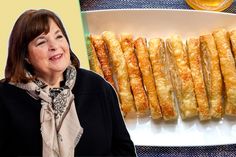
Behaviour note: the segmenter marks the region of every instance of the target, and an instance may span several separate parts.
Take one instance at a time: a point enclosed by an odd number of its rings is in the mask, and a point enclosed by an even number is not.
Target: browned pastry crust
[[[215,42],[213,36],[210,34],[206,35],[204,35],[200,36],[200,44],[202,60],[203,70],[206,88],[209,102],[210,110],[210,114],[212,118],[220,118],[223,116],[222,99],[222,79],[219,62],[219,57]]]
[[[125,62],[125,58],[124,58],[120,43],[116,36],[114,32],[108,31],[106,31],[102,33],[103,40],[106,42],[107,47],[109,51],[110,58],[111,58],[114,71],[117,80],[118,88],[118,92],[121,103],[121,108],[124,114],[126,115],[126,114],[135,110],[134,100],[133,96],[131,92],[129,79],[128,76],[127,66]]]
[[[202,122],[204,120],[208,120],[212,117],[210,117],[210,113],[208,101],[204,79],[202,69],[201,61],[200,46],[200,42],[198,38],[191,38],[186,41],[188,57],[189,60],[191,71],[192,76],[194,85],[194,90],[195,92],[198,105],[199,114],[199,118]]]
[[[173,88],[168,76],[168,70],[169,70],[167,66],[168,65],[167,61],[167,57],[165,51],[164,41],[162,39],[158,38],[154,38],[149,40],[149,54],[152,66],[155,83],[158,97],[162,112],[162,113],[164,120],[173,120],[177,119],[177,113],[174,99],[174,95]]]
[[[102,71],[100,62],[99,61],[97,55],[95,51],[95,49],[91,41],[90,37],[87,37],[87,41],[86,39],[87,43],[88,53],[88,57],[89,61],[90,69],[103,77],[104,77],[103,71]]]
[[[157,95],[154,79],[154,77],[152,71],[151,63],[150,62],[146,44],[146,40],[143,38],[139,37],[134,41],[136,55],[138,59],[139,65],[142,75],[143,80],[148,96],[149,105],[151,113],[151,117],[154,119],[158,119],[162,117],[162,115],[158,100]]]
[[[213,34],[219,54],[221,71],[224,79],[225,91],[226,95],[225,114],[227,115],[236,116],[236,70],[234,58],[232,53],[230,45],[230,41],[228,32],[224,29],[220,29],[213,32]]]
[[[139,68],[137,59],[134,52],[134,45],[133,36],[130,34],[121,34],[121,42],[120,40],[121,46],[123,51],[127,66],[129,76],[130,80],[131,87],[133,94],[135,102],[135,104],[138,116],[139,115],[143,115],[147,113],[148,109],[149,109],[147,96],[143,85],[141,73]]]
[[[180,116],[181,114],[182,119],[187,119],[195,116],[198,115],[198,111],[197,104],[194,91],[194,87],[190,69],[188,65],[187,54],[184,45],[183,45],[181,37],[177,35],[172,36],[166,40],[167,49],[170,57],[170,61],[172,64],[171,68],[172,78],[174,88],[177,95],[177,98],[180,111]]]
[[[230,39],[232,47],[232,49],[234,57],[235,63],[236,61],[236,29],[231,31],[230,32]]]
[[[108,56],[106,52],[105,42],[103,41],[102,36],[98,35],[90,35],[90,38],[93,45],[95,49],[96,54],[99,61],[100,62],[102,71],[103,71],[104,77],[114,88],[115,86],[115,84],[113,79],[112,68],[110,66],[109,60]]]

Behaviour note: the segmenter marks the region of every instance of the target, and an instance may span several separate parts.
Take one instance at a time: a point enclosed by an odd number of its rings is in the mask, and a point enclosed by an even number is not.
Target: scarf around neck
[[[25,84],[21,83],[14,84],[14,85],[27,91],[29,95],[35,99],[40,99],[42,107],[40,112],[41,132],[43,144],[43,157],[74,157],[74,149],[79,141],[83,133],[83,129],[80,124],[76,111],[74,100],[74,96],[72,92],[72,87],[73,89],[76,79],[76,70],[74,66],[71,65],[66,69],[64,78],[65,82],[64,86],[58,88],[54,88],[50,89],[47,84],[42,81],[38,79]]]

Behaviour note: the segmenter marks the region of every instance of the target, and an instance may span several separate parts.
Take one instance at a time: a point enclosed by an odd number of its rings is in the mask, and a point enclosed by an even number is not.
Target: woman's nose
[[[54,39],[48,41],[48,47],[50,51],[55,51],[57,49],[58,45],[59,44],[55,41],[57,40],[52,40]]]

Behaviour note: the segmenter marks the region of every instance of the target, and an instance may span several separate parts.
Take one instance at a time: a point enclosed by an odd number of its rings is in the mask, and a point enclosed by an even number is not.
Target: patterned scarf
[[[43,141],[43,157],[74,157],[74,149],[83,133],[83,129],[80,124],[76,111],[74,100],[74,96],[71,90],[72,90],[76,80],[76,69],[71,65],[66,69],[65,78],[65,84],[63,87],[50,89],[45,83],[40,80],[36,79],[33,81],[26,84],[19,83],[14,85],[25,90],[30,94],[33,98],[41,100],[41,105],[42,105],[40,114],[41,128],[41,133]]]

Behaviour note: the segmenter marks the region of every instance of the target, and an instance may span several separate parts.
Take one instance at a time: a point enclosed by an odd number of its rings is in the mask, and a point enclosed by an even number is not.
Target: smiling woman
[[[28,57],[26,57],[28,64],[31,64],[34,68],[35,75],[45,81],[52,87],[58,87],[60,86],[60,82],[63,78],[61,74],[63,73],[70,63],[70,54],[69,45],[66,39],[60,29],[55,22],[51,19],[49,19],[49,28],[48,32],[44,33],[41,34],[29,43],[28,48]]]
[[[37,77],[42,79],[51,85],[50,80],[54,78],[53,76],[54,74],[61,75],[66,68],[69,64],[70,60],[70,52],[72,58],[71,58],[74,63],[74,66],[79,67],[79,62],[70,49],[69,44],[69,40],[66,33],[62,23],[53,12],[48,12],[45,10],[41,10],[39,13],[34,10],[30,10],[22,14],[16,22],[11,34],[9,42],[9,54],[7,59],[7,63],[5,73],[6,77],[6,81],[15,83],[22,82],[27,82],[33,78],[26,75],[27,71],[31,73],[33,77]],[[63,59],[57,64],[49,58],[55,56],[62,53]],[[59,78],[56,75],[55,78]]]
[[[18,18],[14,26],[10,37],[7,62],[5,70],[5,78],[0,83],[0,149],[1,155],[14,157],[19,156],[67,157],[80,156],[136,156],[135,149],[125,125],[122,117],[116,93],[110,84],[104,80],[101,76],[87,70],[80,68],[78,59],[71,50],[69,40],[63,25],[58,16],[53,11],[42,9],[40,10],[27,10]]]

